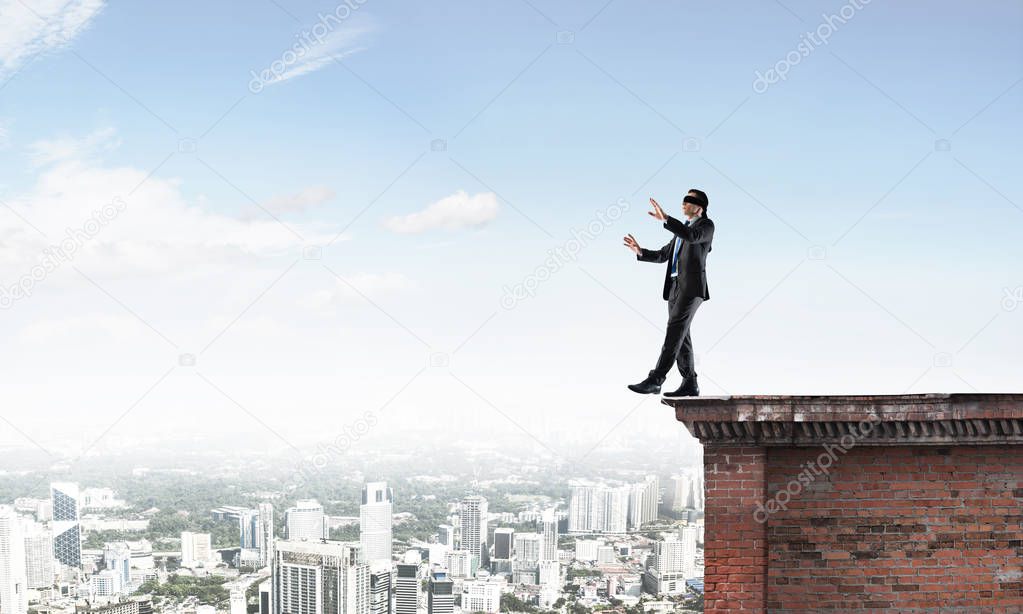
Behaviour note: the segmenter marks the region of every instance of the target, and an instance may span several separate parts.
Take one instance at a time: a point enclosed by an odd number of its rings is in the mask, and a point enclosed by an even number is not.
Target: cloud
[[[20,278],[43,261],[47,248],[62,247],[69,234],[77,236],[73,261],[86,260],[90,271],[102,276],[142,275],[165,273],[184,276],[227,270],[256,256],[299,255],[305,241],[323,244],[334,236],[325,225],[315,224],[285,226],[267,216],[251,220],[241,220],[215,211],[202,199],[191,200],[182,193],[180,180],[150,174],[152,169],[105,165],[95,154],[110,148],[117,135],[111,130],[102,130],[82,139],[64,139],[38,142],[29,147],[38,163],[36,183],[23,193],[4,198],[14,215],[0,216],[0,274],[6,280]],[[71,263],[62,261],[58,269],[70,268]],[[96,232],[79,232],[92,224]],[[94,224],[102,213],[102,224]]]
[[[470,196],[462,190],[433,203],[420,212],[388,218],[384,223],[385,227],[394,232],[402,234],[411,234],[420,233],[435,229],[451,230],[465,228],[478,228],[484,226],[496,217],[499,209],[496,195],[492,193],[480,193]]]
[[[49,164],[72,159],[79,159],[92,158],[110,150],[116,149],[121,143],[113,128],[108,127],[96,131],[83,138],[64,137],[33,142],[28,147],[30,160],[35,167],[44,166]]]
[[[276,214],[297,213],[303,212],[314,206],[333,199],[336,195],[333,190],[325,186],[310,186],[297,193],[275,196],[262,203],[264,209]],[[251,207],[245,210],[245,219],[258,218],[265,215],[264,211],[256,207]]]
[[[34,56],[59,50],[67,45],[87,27],[105,6],[104,0],[38,0],[28,3],[18,0],[0,0],[0,77],[15,72]]]

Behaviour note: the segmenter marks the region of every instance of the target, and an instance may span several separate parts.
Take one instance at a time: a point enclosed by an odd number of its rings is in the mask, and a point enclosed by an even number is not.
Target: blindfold
[[[683,200],[684,204],[685,203],[696,205],[705,208],[706,206],[705,202],[697,196],[690,195],[686,195]]]

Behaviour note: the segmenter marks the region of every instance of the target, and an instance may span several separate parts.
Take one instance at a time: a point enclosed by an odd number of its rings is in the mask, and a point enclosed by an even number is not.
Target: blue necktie
[[[678,257],[682,243],[681,237],[677,236],[675,238],[676,242],[673,253],[672,266],[672,271],[671,273],[674,277],[677,273]],[[689,227],[689,221],[686,221],[684,225]]]
[[[677,273],[678,257],[682,242],[681,237],[675,237],[676,242],[673,250],[672,269],[671,273],[673,276],[678,274]]]

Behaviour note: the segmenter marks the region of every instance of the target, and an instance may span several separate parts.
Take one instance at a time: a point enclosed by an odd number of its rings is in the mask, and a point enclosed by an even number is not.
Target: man
[[[654,199],[649,199],[653,209],[648,215],[663,223],[663,227],[674,234],[673,239],[659,250],[642,249],[631,233],[624,238],[625,245],[631,249],[640,261],[660,263],[667,262],[662,296],[668,303],[668,320],[664,343],[655,367],[642,382],[627,386],[630,390],[642,394],[658,394],[672,364],[676,362],[683,377],[682,385],[676,390],[665,394],[666,397],[699,396],[699,391],[695,369],[690,331],[691,324],[698,308],[709,296],[705,268],[707,255],[710,251],[715,227],[706,214],[709,203],[706,193],[692,188],[683,199],[682,209],[687,221],[683,222],[666,214]]]

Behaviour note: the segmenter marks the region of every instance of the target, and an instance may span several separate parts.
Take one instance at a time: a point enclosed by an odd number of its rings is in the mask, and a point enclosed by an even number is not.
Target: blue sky
[[[644,375],[659,348],[664,306],[659,297],[661,269],[633,262],[619,238],[631,231],[644,246],[659,246],[670,238],[644,214],[650,195],[673,211],[689,186],[707,190],[718,231],[708,270],[712,297],[698,315],[693,333],[706,394],[993,391],[1014,389],[1022,313],[1009,298],[1021,287],[1023,41],[1020,3],[664,2],[365,2],[339,11],[346,16],[287,78],[252,94],[248,84],[338,4],[319,2],[107,4],[97,0],[3,2],[8,21],[0,45],[0,182],[3,282],[9,288],[39,261],[41,250],[111,198],[123,196],[127,210],[1,315],[13,348],[1,366],[15,377],[7,419],[21,430],[10,442],[39,441],[49,434],[41,414],[81,420],[99,435],[122,414],[106,441],[165,420],[177,429],[193,413],[213,429],[261,422],[288,441],[312,437],[297,415],[332,429],[367,408],[436,415],[449,424],[509,428],[551,446],[552,420],[572,425],[581,440],[628,436],[669,416],[623,389]],[[629,208],[512,310],[500,306],[502,294],[535,273],[599,212],[624,201]],[[792,61],[804,36],[845,10],[827,41]],[[783,62],[787,76],[758,94],[753,80]],[[197,354],[196,366],[179,366],[179,354]]]

